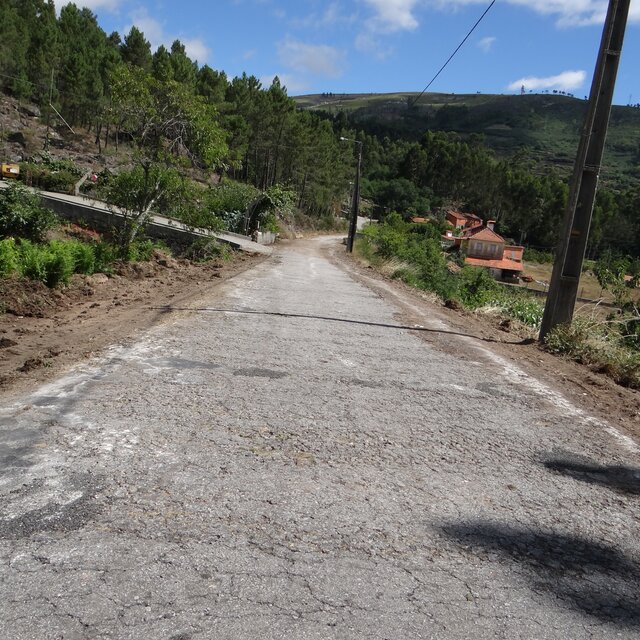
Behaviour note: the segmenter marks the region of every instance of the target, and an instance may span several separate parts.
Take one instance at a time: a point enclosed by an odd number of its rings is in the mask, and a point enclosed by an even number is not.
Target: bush
[[[92,275],[95,271],[96,258],[94,246],[76,241],[71,244],[75,267],[74,268],[75,272],[87,275]]]
[[[596,370],[608,375],[621,385],[640,390],[640,353],[625,346],[620,333],[613,326],[584,317],[576,317],[572,323],[555,327],[545,338],[546,347],[550,352],[566,355],[583,364],[589,365]]]
[[[524,261],[529,262],[540,264],[554,263],[554,254],[550,252],[545,252],[530,248],[525,248],[523,256]]]
[[[20,273],[25,277],[35,281],[46,282],[46,250],[37,245],[25,240],[21,242],[19,250]]]
[[[14,238],[8,238],[0,241],[0,277],[4,278],[9,276],[19,270],[19,255]]]
[[[73,243],[58,241],[54,241],[49,244],[48,248],[43,248],[44,255],[45,277],[44,282],[48,287],[53,288],[61,284],[67,284],[74,272],[76,267]]]
[[[43,240],[46,232],[56,224],[57,218],[53,213],[43,207],[38,196],[19,183],[11,183],[6,189],[0,190],[0,236],[22,238],[37,242]]]
[[[499,291],[499,286],[486,269],[478,268],[469,266],[465,266],[460,273],[459,280],[459,297],[464,306],[471,309],[476,309],[485,305],[494,298]]]
[[[153,251],[155,247],[154,243],[150,240],[139,240],[131,243],[128,247],[128,251],[125,259],[128,261],[148,261],[151,259]]]
[[[500,309],[507,315],[530,327],[537,328],[540,326],[544,310],[544,306],[536,299],[528,295],[514,292],[502,292],[502,295],[490,302]]]
[[[46,154],[42,154],[40,158],[27,162],[21,163],[21,180],[32,186],[45,190],[66,193],[72,193],[75,185],[82,175],[82,170],[71,161],[67,160],[57,160]]]
[[[216,239],[200,238],[193,242],[184,253],[184,257],[195,262],[207,262],[219,258],[227,261],[231,255],[231,250],[229,246],[218,241]]]
[[[92,246],[95,261],[94,264],[94,272],[109,273],[112,271],[111,265],[118,260],[118,248],[111,244],[106,242],[99,242]]]

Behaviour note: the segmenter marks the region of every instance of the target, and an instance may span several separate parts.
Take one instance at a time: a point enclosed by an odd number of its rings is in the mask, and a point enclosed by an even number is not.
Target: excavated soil
[[[20,278],[0,280],[0,337],[0,391],[5,392],[23,390],[51,378],[74,363],[93,356],[110,345],[131,340],[135,335],[162,320],[166,305],[177,305],[210,292],[223,281],[258,263],[263,257],[235,254],[232,261],[197,264],[184,260],[175,260],[157,252],[150,262],[120,265],[112,275],[75,276],[67,287],[49,290],[44,284]]]

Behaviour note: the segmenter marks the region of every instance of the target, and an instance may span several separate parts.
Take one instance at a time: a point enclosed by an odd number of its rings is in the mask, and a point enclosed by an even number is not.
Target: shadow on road
[[[443,525],[442,531],[457,543],[481,558],[488,552],[499,555],[504,561],[516,563],[524,568],[532,588],[536,592],[545,591],[571,608],[581,611],[602,621],[628,627],[640,627],[640,610],[638,598],[638,587],[640,583],[640,571],[636,564],[614,547],[575,536],[538,532],[492,523],[466,523]]]
[[[165,313],[190,311],[195,312],[226,313],[283,317],[290,318],[310,319],[385,328],[390,329],[414,331],[466,337],[486,342],[503,344],[520,345],[531,344],[530,338],[513,342],[503,341],[487,337],[482,337],[465,333],[424,327],[419,325],[413,326],[382,323],[368,321],[317,315],[293,313],[246,310],[215,308],[201,308],[164,306],[162,307],[150,307],[150,309]]]
[[[580,460],[573,457],[547,459],[543,461],[544,466],[551,471],[588,483],[607,487],[622,493],[640,495],[640,468],[624,466],[612,466],[602,465],[585,460]]]

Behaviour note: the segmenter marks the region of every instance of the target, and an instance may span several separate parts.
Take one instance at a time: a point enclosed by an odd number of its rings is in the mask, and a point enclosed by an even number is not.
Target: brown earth
[[[59,289],[49,289],[43,284],[19,278],[0,280],[0,328],[0,391],[8,392],[25,390],[51,378],[78,361],[94,356],[109,345],[126,342],[142,331],[161,321],[164,315],[163,306],[183,304],[187,301],[211,292],[223,281],[255,265],[265,258],[238,253],[228,262],[191,263],[185,260],[176,260],[158,252],[149,263],[122,264],[113,275],[74,276],[69,286]]]

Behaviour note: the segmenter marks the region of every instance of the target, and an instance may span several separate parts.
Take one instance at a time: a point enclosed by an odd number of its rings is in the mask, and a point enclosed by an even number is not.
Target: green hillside
[[[570,96],[551,94],[502,95],[476,94],[447,94],[429,93],[422,96],[416,105],[412,105],[417,93],[395,93],[390,94],[330,94],[299,96],[295,99],[300,108],[333,115],[344,112],[350,124],[379,135],[399,136],[408,139],[419,139],[426,129],[458,132],[464,139],[476,134],[482,135],[486,144],[501,156],[510,156],[523,149],[533,161],[553,166],[564,173],[569,172],[573,163],[587,102]],[[640,108],[615,106],[612,111],[607,148],[604,160],[603,179],[608,183],[629,184],[640,179]]]

